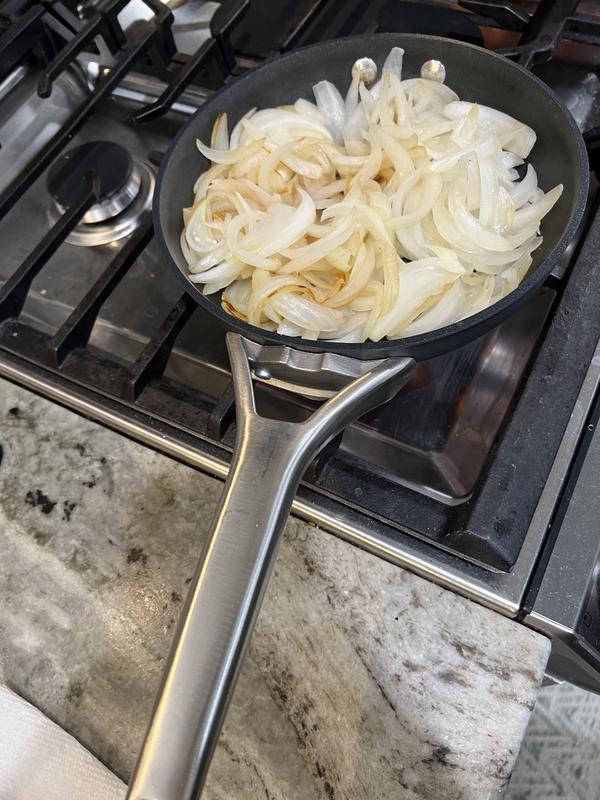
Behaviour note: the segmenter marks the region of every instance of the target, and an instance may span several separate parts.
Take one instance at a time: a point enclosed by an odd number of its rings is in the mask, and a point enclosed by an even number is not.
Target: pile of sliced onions
[[[536,140],[536,132],[500,111],[463,101],[443,83],[421,78],[402,80],[402,50],[394,47],[383,66],[381,79],[369,89],[355,76],[345,98],[325,79],[314,87],[315,104],[299,98],[293,105],[247,112],[229,134],[226,115],[217,117],[209,147],[198,141],[199,150],[213,164],[196,180],[194,206],[185,210],[181,243],[192,281],[201,284],[206,295],[223,290],[222,305],[230,313],[256,326],[290,336],[350,342],[409,336],[436,329],[480,311],[515,289],[532,263],[531,253],[541,244],[540,222],[562,194],[560,185],[545,193],[539,188],[534,167],[523,165]]]

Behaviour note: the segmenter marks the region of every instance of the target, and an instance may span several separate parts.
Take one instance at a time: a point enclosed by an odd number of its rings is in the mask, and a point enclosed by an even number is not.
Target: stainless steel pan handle
[[[127,795],[130,800],[195,800],[200,796],[241,663],[254,625],[296,489],[308,464],[325,444],[353,420],[392,397],[411,376],[415,362],[408,358],[390,359],[379,364],[336,394],[301,424],[263,418],[256,413],[251,372],[242,337],[229,332],[227,340],[236,396],[237,436],[235,454],[218,510],[185,604],[153,714]]]

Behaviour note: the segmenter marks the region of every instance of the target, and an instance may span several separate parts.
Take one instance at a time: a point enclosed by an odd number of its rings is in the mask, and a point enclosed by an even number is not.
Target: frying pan
[[[447,39],[411,34],[378,34],[327,42],[296,51],[250,72],[212,97],[181,130],[161,164],[154,206],[155,230],[167,264],[204,312],[217,317],[226,328],[236,401],[237,439],[230,474],[184,608],[144,745],[127,796],[133,800],[191,800],[200,794],[297,486],[308,464],[326,443],[352,421],[393,396],[411,376],[416,360],[429,359],[482,335],[507,317],[541,286],[576,232],[587,198],[588,170],[584,143],[573,119],[552,91],[533,75],[506,58],[474,46]],[[532,126],[539,136],[530,158],[544,190],[563,183],[564,194],[542,223],[543,244],[535,252],[531,270],[514,292],[484,311],[441,329],[413,337],[375,343],[349,344],[301,340],[263,331],[225,313],[218,297],[207,297],[186,277],[186,263],[179,245],[183,207],[191,205],[193,181],[209,165],[195,147],[196,138],[208,141],[217,112],[227,112],[230,126],[252,107],[270,107],[311,97],[311,86],[326,77],[345,92],[354,61],[367,55],[380,66],[393,45],[405,48],[403,77],[418,77],[422,63],[434,57],[445,64],[448,83],[462,99],[488,104]],[[253,377],[327,399],[305,422],[296,423],[259,417],[254,401]]]

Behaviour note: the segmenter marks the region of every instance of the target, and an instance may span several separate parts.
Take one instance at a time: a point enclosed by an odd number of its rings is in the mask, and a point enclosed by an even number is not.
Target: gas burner
[[[135,230],[142,214],[151,207],[155,181],[154,173],[150,165],[143,162],[134,162],[128,152],[118,144],[109,142],[89,142],[70,150],[54,163],[48,173],[47,188],[54,201],[48,213],[49,221],[54,224],[74,201],[81,187],[91,173],[99,178],[99,200],[86,213],[79,224],[65,240],[72,244],[82,246],[95,246],[107,244],[125,237]]]

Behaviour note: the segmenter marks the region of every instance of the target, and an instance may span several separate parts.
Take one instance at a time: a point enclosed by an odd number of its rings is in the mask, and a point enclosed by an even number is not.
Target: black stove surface
[[[90,4],[83,19],[68,5],[39,5],[12,0],[0,7],[6,34],[0,38],[0,77],[22,68],[43,94],[71,65],[83,93],[46,142],[0,193],[0,233],[6,245],[0,268],[0,353],[18,374],[45,375],[65,392],[88,392],[91,405],[114,409],[146,426],[167,430],[191,450],[227,462],[234,439],[233,402],[222,330],[199,314],[162,268],[147,215],[141,215],[135,234],[101,247],[83,247],[70,242],[94,200],[85,197],[47,232],[49,200],[45,173],[69,148],[99,140],[119,142],[137,165],[157,163],[187,114],[211,91],[234,75],[283,51],[334,36],[397,30],[436,33],[499,48],[531,68],[558,91],[584,131],[600,123],[600,90],[595,59],[600,52],[600,17],[594,18],[586,3],[446,3],[378,1],[269,3],[264,0],[222,3],[210,26],[198,23],[198,49],[189,56],[178,52],[178,31],[187,27],[162,4],[147,0],[150,18],[122,29],[115,19],[122,5],[112,0],[99,17]],[[479,341],[448,356],[420,365],[408,388],[391,403],[355,424],[311,468],[300,491],[314,503],[358,514],[366,527],[400,546],[413,539],[428,543],[427,560],[449,552],[461,563],[477,564],[477,575],[511,574],[523,549],[530,524],[600,336],[600,283],[596,278],[596,248],[600,230],[594,194],[578,243],[543,290],[512,319]],[[311,403],[261,386],[258,399],[263,408],[302,417]],[[179,15],[204,15],[206,3],[179,4]],[[0,141],[11,94],[0,89]],[[41,230],[42,243],[32,242],[31,230]],[[590,134],[590,151],[593,156],[597,136]]]

